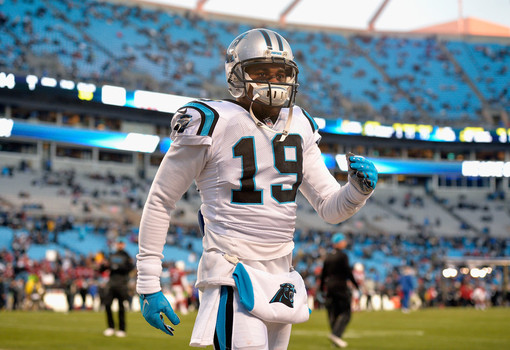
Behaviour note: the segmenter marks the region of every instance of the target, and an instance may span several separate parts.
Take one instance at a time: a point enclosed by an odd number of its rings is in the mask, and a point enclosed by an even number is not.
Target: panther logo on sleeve
[[[280,302],[289,307],[292,308],[294,307],[293,302],[294,304],[294,295],[296,292],[294,285],[290,283],[282,283],[279,290],[278,291],[271,300],[270,303]]]
[[[176,133],[183,133],[187,126],[188,126],[192,119],[192,117],[190,114],[186,114],[186,109],[185,111],[184,109],[183,114],[180,115],[173,129],[174,130],[178,132]],[[180,112],[182,111],[177,111]]]

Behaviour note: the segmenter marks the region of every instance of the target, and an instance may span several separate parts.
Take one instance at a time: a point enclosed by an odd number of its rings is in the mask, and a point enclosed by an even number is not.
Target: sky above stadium
[[[408,31],[458,19],[461,13],[463,18],[472,17],[510,27],[510,0],[391,0],[384,10],[375,26],[375,30],[388,31]],[[302,0],[287,17],[287,23],[306,24],[357,29],[366,29],[371,18],[383,0]],[[277,21],[282,13],[293,0],[259,0],[253,1],[237,0],[208,0],[204,7],[205,11],[223,13],[236,16],[251,17],[264,20]],[[154,3],[165,3],[176,6],[195,9],[197,0],[145,0]]]

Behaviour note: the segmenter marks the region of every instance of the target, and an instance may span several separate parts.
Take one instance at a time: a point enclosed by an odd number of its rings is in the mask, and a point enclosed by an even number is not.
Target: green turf
[[[344,338],[349,344],[348,349],[382,350],[386,349],[397,350],[443,349],[447,350],[510,349],[510,308],[493,308],[486,311],[478,311],[471,308],[452,308],[448,309],[428,309],[405,314],[398,311],[378,312],[355,312]],[[26,350],[88,349],[100,350],[157,349],[187,349],[195,314],[180,317],[183,321],[176,329],[176,334],[173,338],[147,325],[139,313],[128,313],[128,334],[127,338],[105,337],[101,334],[105,326],[105,315],[101,312],[78,311],[68,314],[48,312],[10,312],[2,311],[0,315],[0,350],[28,349]],[[323,310],[315,310],[309,322],[294,326],[289,349],[333,349],[327,338],[328,330],[326,316]]]

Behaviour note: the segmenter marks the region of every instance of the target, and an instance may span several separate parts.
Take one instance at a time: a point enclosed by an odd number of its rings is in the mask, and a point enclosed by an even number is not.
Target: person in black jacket
[[[320,292],[326,292],[326,296],[325,305],[327,310],[330,327],[332,332],[328,337],[335,345],[342,348],[347,346],[347,343],[341,338],[351,318],[351,299],[352,295],[348,283],[349,280],[358,289],[360,289],[353,275],[348,256],[342,251],[346,248],[347,242],[343,233],[335,233],[332,238],[332,242],[334,250],[326,256],[323,267],[320,282]]]
[[[101,271],[109,270],[110,274],[105,293],[104,300],[104,304],[107,317],[107,322],[108,328],[102,333],[106,336],[111,336],[115,334],[118,337],[126,337],[126,327],[124,301],[129,300],[128,286],[129,276],[134,267],[132,259],[125,250],[125,242],[119,239],[116,243],[116,251],[112,253],[101,267]],[[118,303],[119,328],[116,332],[111,306],[114,299],[117,299]]]

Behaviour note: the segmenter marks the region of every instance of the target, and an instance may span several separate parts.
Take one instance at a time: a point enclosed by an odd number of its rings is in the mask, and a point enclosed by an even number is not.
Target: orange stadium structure
[[[477,18],[470,17],[462,19],[438,24],[426,27],[411,31],[411,33],[430,34],[459,35],[481,36],[504,37],[510,37],[510,27],[505,26],[479,19]]]

